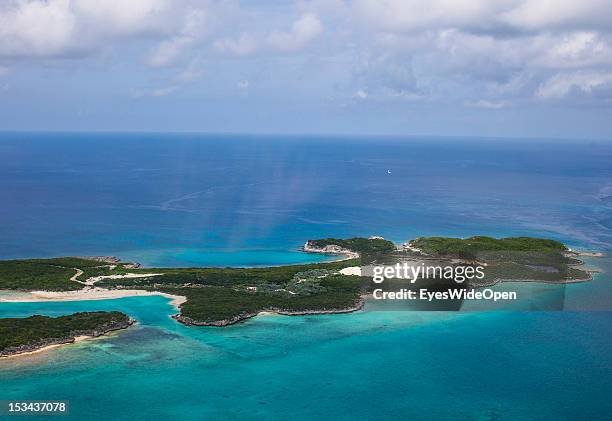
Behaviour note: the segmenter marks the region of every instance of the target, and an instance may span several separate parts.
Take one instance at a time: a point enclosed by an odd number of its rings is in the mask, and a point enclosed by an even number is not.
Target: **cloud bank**
[[[227,66],[237,70],[231,89],[245,91],[243,81],[247,80],[251,95],[273,73],[278,85],[294,83],[292,96],[317,97],[340,107],[403,102],[452,105],[469,109],[498,110],[532,104],[563,104],[571,106],[611,107],[612,100],[612,0],[345,0],[321,0],[286,2],[240,2],[236,0],[129,0],[9,0],[0,3],[0,77],[7,78],[15,69],[34,68],[47,65],[72,67],[74,62],[87,63],[109,57],[138,66],[148,75],[148,88],[134,87],[140,96],[166,97],[180,94],[184,86],[211,75],[206,69]]]

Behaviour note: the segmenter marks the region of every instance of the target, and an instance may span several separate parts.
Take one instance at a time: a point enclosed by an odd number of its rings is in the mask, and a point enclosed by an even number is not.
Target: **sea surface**
[[[612,142],[511,139],[242,136],[128,133],[1,133],[0,138],[0,259],[73,255],[113,255],[149,266],[261,266],[315,261],[327,258],[301,253],[298,248],[310,238],[381,235],[398,243],[418,236],[447,235],[539,236],[558,239],[575,248],[612,252]],[[16,359],[0,360],[0,399],[69,399],[74,420],[229,419],[448,419],[511,420],[612,419],[612,258],[585,258],[589,267],[600,270],[592,282],[565,286],[521,283],[505,284],[494,288],[518,291],[519,301],[501,305],[467,303],[457,312],[393,311],[377,302],[368,302],[364,311],[343,315],[293,317],[265,315],[228,328],[186,328],[168,317],[176,311],[164,297],[138,297],[115,300],[61,303],[0,303],[0,317],[25,317],[32,314],[60,315],[80,311],[120,309],[138,320],[138,326],[111,336]]]

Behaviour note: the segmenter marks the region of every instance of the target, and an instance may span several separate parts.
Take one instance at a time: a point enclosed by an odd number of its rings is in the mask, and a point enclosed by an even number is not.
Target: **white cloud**
[[[162,97],[167,96],[173,93],[179,89],[179,85],[173,85],[171,86],[148,89],[134,89],[130,92],[131,98],[155,97]]]
[[[162,42],[152,53],[149,58],[148,63],[154,67],[162,67],[171,64],[191,45],[193,41],[190,37],[178,36]]]
[[[363,100],[368,98],[368,94],[365,90],[361,89],[360,89],[353,94],[353,98],[361,99]]]
[[[240,89],[245,90],[243,89],[248,89],[250,85],[250,83],[249,81],[245,79],[238,82],[237,87]]]
[[[394,53],[385,51],[375,50],[363,55],[358,63],[354,66],[354,76],[356,86],[368,86],[367,97],[381,99],[408,99],[413,100],[421,96],[421,87],[419,86],[413,71],[413,64],[411,58],[399,53]],[[360,95],[353,95],[353,97],[360,97]]]
[[[578,30],[588,28],[600,28],[609,30],[612,23],[612,2],[608,0],[520,0],[508,2],[512,7],[499,16],[501,20],[515,27],[528,30]]]
[[[229,53],[236,56],[248,56],[260,52],[294,52],[300,50],[313,40],[323,32],[323,27],[318,17],[312,13],[305,13],[293,23],[289,31],[283,31],[275,30],[265,35],[255,33],[243,32],[238,38],[228,37],[217,40],[214,44],[214,48],[219,52]]]
[[[91,0],[72,0],[68,8],[77,17],[87,22],[98,30],[115,35],[155,34],[162,33],[171,29],[171,25],[173,10],[172,6],[168,0]]]
[[[536,92],[537,97],[543,99],[560,99],[572,95],[579,96],[592,94],[598,91],[606,91],[610,94],[612,94],[612,72],[593,72],[579,71],[570,73],[560,73],[555,75],[543,83]],[[608,100],[612,97],[612,95],[606,95]]]
[[[299,49],[321,34],[323,31],[323,26],[317,16],[311,13],[306,13],[293,23],[291,30],[289,32],[275,31],[268,36],[267,41],[271,47],[281,51],[294,51]]]
[[[77,19],[70,9],[70,2],[66,0],[52,0],[48,2],[37,1],[33,2],[12,2],[3,5],[0,14],[0,56],[15,56],[28,55],[39,56],[62,55],[76,49],[77,43],[73,40],[77,24]]]
[[[356,0],[354,9],[357,19],[369,25],[387,30],[403,32],[453,28],[466,31],[499,33],[514,31],[578,30],[593,27],[609,29],[612,24],[612,14],[608,12],[612,7],[611,0],[464,0],[460,1],[452,0]]]
[[[364,80],[370,88],[378,84],[377,92],[387,91],[390,97],[397,92],[420,96],[426,95],[440,101],[461,103],[470,106],[493,108],[509,104],[517,100],[530,100],[534,97],[552,99],[568,98],[568,92],[607,101],[607,84],[601,81],[612,65],[612,0],[462,0],[355,0],[347,12],[351,22],[358,22],[351,28],[362,34],[359,57],[368,56],[366,68],[358,62],[358,73],[353,77],[355,86],[364,85]]]
[[[442,29],[453,27],[457,28],[478,27],[491,23],[490,18],[501,10],[504,10],[509,2],[505,0],[492,1],[484,0],[464,0],[460,1],[450,0],[355,0],[355,15],[361,21],[371,26],[387,30],[403,32],[426,30],[435,27]]]
[[[217,51],[230,53],[237,56],[246,56],[255,53],[259,47],[257,40],[250,34],[243,33],[237,38],[226,38],[218,40],[214,43],[214,46]]]
[[[203,73],[203,68],[202,70],[203,65],[202,61],[198,59],[194,59],[189,62],[188,66],[180,72],[177,77],[178,81],[182,83],[190,82],[200,78]]]
[[[431,100],[471,107],[496,108],[534,99],[565,100],[579,96],[608,101],[609,73],[612,65],[612,0],[324,0],[276,2],[243,2],[236,0],[0,0],[0,65],[14,67],[38,58],[84,58],[100,50],[114,52],[125,44],[146,52],[132,61],[153,67],[178,66],[171,72],[160,70],[155,76],[166,74],[166,80],[154,79],[153,86],[160,84],[175,88],[159,88],[157,96],[167,95],[183,84],[200,78],[203,59],[212,67],[241,65],[225,60],[243,60],[256,73],[270,69],[286,81],[299,80],[304,92],[314,93],[308,86],[309,80],[328,90],[320,96],[334,95],[348,101],[361,91],[370,100]],[[306,71],[305,66],[321,66],[327,73]],[[307,47],[314,54],[302,54]],[[154,89],[145,93],[156,97]]]
[[[160,67],[173,64],[188,50],[206,34],[207,15],[204,10],[192,10],[186,14],[184,23],[178,34],[160,43],[150,55],[148,62],[152,67]]]
[[[559,57],[571,60],[580,59],[582,56],[601,53],[604,49],[604,45],[598,38],[597,34],[592,32],[577,32],[565,37],[555,48],[555,52]]]
[[[593,31],[579,31],[567,33],[556,37],[547,36],[550,47],[534,57],[534,63],[541,66],[555,69],[562,68],[580,68],[598,66],[607,66],[612,65],[612,48],[609,40],[603,35]]]
[[[151,92],[151,95],[157,97],[166,96],[174,92],[178,89],[178,86],[169,86],[171,87],[167,87],[155,89]]]
[[[167,36],[176,32],[180,17],[189,12],[167,0],[103,0],[7,0],[0,5],[0,57],[20,58],[53,57],[66,57],[84,55],[105,47],[115,41],[132,37]]]
[[[482,99],[474,101],[469,101],[465,104],[471,107],[490,109],[500,109],[508,106],[509,105],[507,101],[493,101]]]

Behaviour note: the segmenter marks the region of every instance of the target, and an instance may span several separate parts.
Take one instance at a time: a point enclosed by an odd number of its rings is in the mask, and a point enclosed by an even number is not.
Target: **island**
[[[579,258],[582,253],[572,251],[559,241],[547,239],[526,237],[515,237],[498,239],[484,236],[476,236],[463,239],[440,237],[421,237],[404,244],[404,250],[411,255],[423,258],[427,260],[446,259],[455,264],[462,264],[481,265],[486,267],[484,279],[478,280],[470,280],[470,287],[490,286],[502,282],[518,282],[569,283],[589,281],[593,279],[591,273],[583,268],[583,262]]]
[[[255,268],[143,268],[136,264],[113,258],[72,257],[0,261],[0,290],[24,291],[32,294],[31,300],[101,299],[135,295],[164,295],[172,298],[179,312],[173,316],[177,321],[188,325],[211,326],[229,326],[263,312],[293,315],[344,313],[360,310],[374,286],[371,276],[360,270],[372,265],[405,262],[425,264],[464,265],[483,265],[486,269],[484,278],[461,284],[449,283],[458,288],[480,288],[502,282],[535,282],[558,283],[584,282],[592,279],[590,272],[584,269],[577,253],[555,240],[526,237],[500,238],[477,236],[468,238],[421,237],[399,245],[380,237],[340,239],[330,238],[307,241],[303,247],[304,252],[338,255],[338,260],[321,263]],[[427,279],[430,284],[448,287],[448,280]]]
[[[84,312],[58,317],[51,317],[36,315],[25,318],[8,318],[0,319],[0,357],[6,357],[38,351],[47,348],[65,344],[69,344],[87,338],[99,337],[118,330],[126,329],[135,322],[128,316],[120,312]]]

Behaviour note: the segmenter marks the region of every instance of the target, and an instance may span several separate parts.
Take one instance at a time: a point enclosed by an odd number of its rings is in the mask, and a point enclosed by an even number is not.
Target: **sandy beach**
[[[58,348],[68,345],[74,344],[88,340],[94,340],[103,338],[109,335],[104,335],[96,337],[92,336],[86,336],[84,335],[82,336],[75,337],[73,342],[61,343],[49,345],[31,351],[23,352],[19,353],[1,357],[0,361],[5,360],[18,358],[38,354]]]
[[[28,293],[18,294],[12,294],[4,296],[0,295],[0,302],[52,302],[73,301],[96,300],[104,300],[140,296],[152,296],[156,295],[165,297],[171,299],[171,304],[178,309],[186,301],[186,297],[169,294],[155,291],[137,290],[111,290],[100,288],[86,288],[81,290],[56,292],[52,291],[33,291]]]
[[[361,276],[362,274],[362,268],[358,266],[350,266],[352,267],[347,267],[342,269],[339,273],[343,275],[356,276]]]
[[[162,273],[144,273],[140,274],[132,273],[126,273],[128,274],[116,275],[106,275],[94,277],[91,277],[86,280],[82,282],[80,281],[76,281],[85,285],[92,286],[97,282],[104,279],[124,279],[145,278],[163,275]],[[79,276],[79,272],[70,279],[75,280],[77,279],[73,279]],[[75,270],[80,271],[80,269],[75,268]]]

